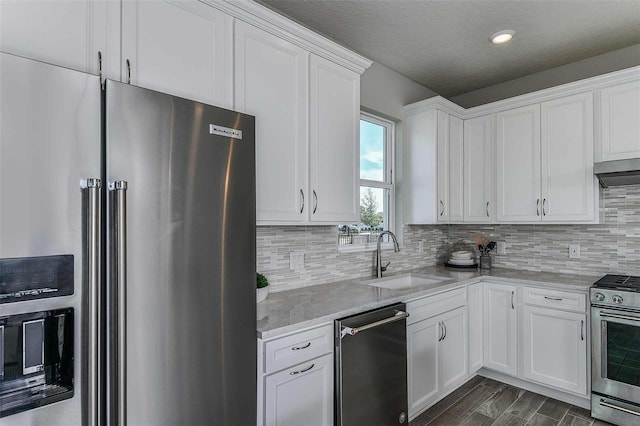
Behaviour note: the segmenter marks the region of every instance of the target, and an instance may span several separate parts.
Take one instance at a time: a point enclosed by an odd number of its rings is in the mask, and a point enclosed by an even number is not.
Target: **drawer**
[[[333,341],[334,329],[333,322],[320,327],[268,341],[264,342],[264,373],[269,374],[293,366],[324,354],[333,352]]]
[[[451,310],[466,305],[467,301],[466,294],[466,287],[460,288],[431,296],[427,296],[421,299],[406,303],[406,308],[410,315],[407,319],[407,325],[411,324],[416,322]]]
[[[543,288],[529,287],[524,287],[523,298],[523,304],[555,308],[584,313],[586,310],[587,295],[584,293],[577,293]]]

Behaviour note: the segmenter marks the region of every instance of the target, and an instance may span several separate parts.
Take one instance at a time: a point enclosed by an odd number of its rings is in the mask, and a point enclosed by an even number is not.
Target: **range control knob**
[[[605,299],[605,295],[599,292],[594,294],[594,299],[597,301],[604,301]]]
[[[612,299],[613,302],[617,304],[621,304],[623,301],[623,300],[622,296],[618,295],[614,295]]]

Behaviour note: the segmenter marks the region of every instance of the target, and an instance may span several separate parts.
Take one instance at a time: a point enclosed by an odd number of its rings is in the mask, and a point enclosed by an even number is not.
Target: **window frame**
[[[387,211],[388,224],[386,228],[395,234],[395,221],[396,217],[395,206],[395,153],[395,122],[361,110],[359,121],[365,121],[385,128],[384,153],[384,181],[380,181],[360,178],[358,186],[358,196],[360,200],[360,190],[363,186],[374,188],[387,189],[389,193]],[[340,245],[338,240],[337,243],[339,252],[354,252],[373,251],[377,249],[377,243],[353,244],[348,244]],[[380,247],[385,250],[394,248],[392,242],[383,242]],[[360,157],[357,164],[360,165]]]

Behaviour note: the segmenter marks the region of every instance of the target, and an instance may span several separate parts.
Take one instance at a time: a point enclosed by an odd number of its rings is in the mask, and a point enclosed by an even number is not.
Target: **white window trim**
[[[361,111],[360,116],[360,120],[367,121],[385,127],[387,135],[385,159],[386,157],[384,174],[386,183],[365,179],[360,179],[358,187],[367,186],[378,188],[388,189],[390,194],[389,198],[388,215],[388,229],[396,235],[395,221],[396,217],[395,206],[396,202],[395,195],[395,122]],[[369,252],[377,250],[377,243],[339,245],[337,241],[338,252],[342,253]],[[394,245],[390,242],[383,242],[381,245],[381,250],[394,250]],[[402,240],[398,237],[399,242]]]

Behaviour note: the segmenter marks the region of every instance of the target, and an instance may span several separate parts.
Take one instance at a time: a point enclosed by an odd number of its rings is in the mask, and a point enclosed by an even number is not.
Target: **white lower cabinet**
[[[265,425],[316,425],[320,426],[333,424],[333,371],[334,367],[332,354],[327,354],[321,357],[265,377],[265,395],[264,399]]]
[[[333,426],[334,383],[333,323],[266,340],[258,340],[257,426],[296,426],[304,424],[310,426]]]
[[[469,342],[469,367],[470,373],[474,373],[483,366],[483,283],[476,283],[468,287],[468,316]]]
[[[491,369],[512,375],[517,375],[517,323],[516,304],[517,286],[508,284],[484,283],[484,343],[484,366]]]
[[[461,307],[440,316],[441,321],[444,332],[438,348],[440,356],[439,365],[440,383],[442,392],[447,393],[456,388],[458,384],[468,376],[468,344],[467,321],[467,307]]]
[[[583,395],[587,395],[587,369],[586,365],[587,355],[587,342],[586,315],[582,313],[564,312],[553,309],[531,306],[524,306],[523,310],[524,318],[523,352],[524,372],[524,378],[544,384]]]
[[[461,384],[468,376],[467,309],[465,305],[450,311],[412,323],[407,326],[407,361],[409,414],[411,418],[423,411],[435,402]],[[407,310],[411,311],[409,304]]]

